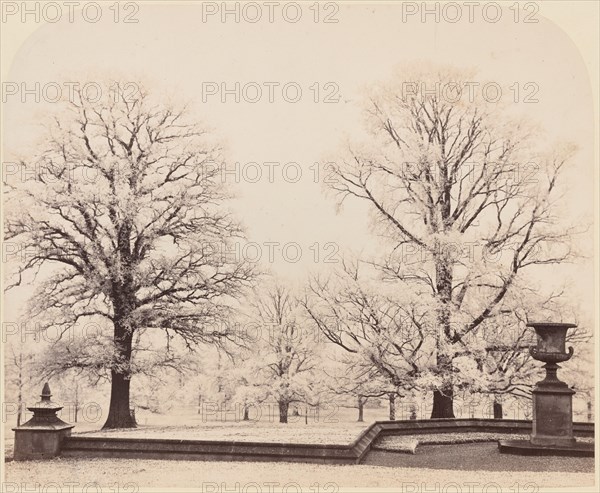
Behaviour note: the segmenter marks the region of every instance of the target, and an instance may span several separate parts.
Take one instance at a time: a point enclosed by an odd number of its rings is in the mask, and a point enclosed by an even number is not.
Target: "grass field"
[[[249,421],[243,421],[238,414],[223,412],[209,412],[202,414],[188,411],[184,413],[164,415],[141,411],[136,412],[138,427],[134,429],[114,430],[101,430],[102,420],[80,420],[72,430],[73,435],[127,437],[131,436],[153,438],[179,438],[203,440],[223,440],[275,442],[348,444],[357,438],[360,433],[374,421],[388,419],[387,408],[365,409],[365,422],[357,422],[357,410],[346,408],[325,409],[318,413],[311,413],[307,416],[289,416],[287,425],[279,423],[279,418],[273,407],[266,406],[261,412],[260,416],[251,412]],[[5,424],[5,455],[11,458],[14,440],[14,433],[11,429],[15,425]]]

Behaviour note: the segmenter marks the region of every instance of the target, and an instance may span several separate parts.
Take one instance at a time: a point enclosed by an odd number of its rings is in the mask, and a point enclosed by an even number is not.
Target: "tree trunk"
[[[358,398],[358,422],[364,422],[364,401],[362,397],[360,395]]]
[[[410,407],[410,420],[416,420],[417,418],[417,409],[415,405],[413,403]]]
[[[246,404],[246,406],[244,406],[243,415],[243,421],[249,421],[249,408]]]
[[[389,420],[393,421],[394,419],[395,421],[396,417],[395,394],[391,393],[389,395]]]
[[[433,407],[431,417],[432,419],[437,418],[455,418],[453,410],[453,389],[451,385],[443,389],[443,391],[437,390],[433,391]]]
[[[494,419],[503,419],[503,408],[502,404],[496,397],[493,403],[493,415]]]
[[[74,423],[78,423],[79,400],[79,384],[75,382],[74,381],[75,386],[75,390],[74,411]]]
[[[136,424],[135,420],[131,413],[130,404],[130,379],[124,375],[113,370],[111,374],[112,379],[111,384],[111,394],[108,417],[102,429],[113,428],[135,428]]]
[[[103,428],[136,428],[136,422],[130,408],[130,380],[131,376],[129,370],[132,352],[133,330],[130,324],[129,317],[134,305],[132,298],[123,296],[114,301],[115,318],[114,327],[114,339],[119,365],[111,370],[111,395],[108,416]]]
[[[438,335],[437,371],[443,376],[442,388],[433,392],[433,405],[431,418],[455,418],[453,406],[452,359],[447,353],[440,350],[448,345],[456,342],[456,335],[452,327],[451,316],[453,274],[452,262],[449,256],[450,252],[436,244],[435,262],[436,272],[436,290],[440,305],[437,315]],[[443,219],[448,218],[450,203],[448,197],[444,196],[441,206],[441,215]]]
[[[21,425],[21,421],[22,417],[21,412],[23,408],[22,393],[23,386],[22,367],[22,348],[19,354],[18,379],[18,400],[17,423],[17,427]]]
[[[125,218],[118,226],[117,241],[117,246],[115,262],[119,268],[120,274],[111,280],[111,300],[113,307],[114,339],[117,363],[111,370],[111,395],[108,416],[103,428],[136,428],[135,416],[130,411],[130,390],[132,345],[135,326],[132,320],[132,314],[136,307],[136,298],[133,275],[134,270],[130,241],[133,225],[130,218]]]
[[[279,422],[282,423],[288,423],[288,415],[289,403],[285,401],[279,401]]]
[[[433,395],[433,404],[431,418],[455,418],[453,407],[453,386],[450,374],[451,370],[451,362],[447,356],[438,354],[437,359],[438,369],[444,376],[444,380],[441,389],[434,390]],[[442,333],[439,337],[445,337]]]

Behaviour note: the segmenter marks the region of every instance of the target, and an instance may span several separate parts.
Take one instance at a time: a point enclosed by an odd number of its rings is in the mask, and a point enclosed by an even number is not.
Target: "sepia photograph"
[[[598,492],[600,488],[597,442],[599,289],[599,119],[600,1],[398,1],[1,0],[2,354],[2,493],[344,493]]]

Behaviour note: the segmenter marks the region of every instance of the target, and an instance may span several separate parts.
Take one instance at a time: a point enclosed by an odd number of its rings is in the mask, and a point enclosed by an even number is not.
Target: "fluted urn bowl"
[[[537,336],[537,346],[530,347],[530,353],[534,359],[548,363],[556,363],[569,360],[573,354],[573,349],[571,346],[566,351],[566,333],[569,328],[575,328],[576,324],[570,323],[531,322],[527,324],[527,327],[533,327]]]

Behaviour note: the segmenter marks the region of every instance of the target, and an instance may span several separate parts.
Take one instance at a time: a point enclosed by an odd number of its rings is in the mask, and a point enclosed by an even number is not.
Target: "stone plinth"
[[[524,440],[499,440],[498,443],[500,453],[504,453],[518,455],[541,456],[558,456],[581,457],[594,457],[594,443],[587,443],[575,442],[569,446],[549,446],[533,445],[530,441]]]
[[[531,445],[558,447],[568,447],[575,445],[575,439],[573,435],[572,410],[572,397],[575,392],[564,382],[558,379],[557,374],[559,367],[558,363],[569,360],[573,354],[573,348],[565,349],[566,333],[569,328],[574,328],[575,324],[555,323],[533,323],[528,326],[531,326],[536,330],[537,338],[537,347],[530,348],[530,352],[533,358],[545,363],[546,374],[544,379],[538,382],[532,392],[533,408],[533,425],[531,439]]]
[[[12,429],[15,433],[14,460],[20,461],[25,460],[31,460],[50,459],[60,455],[61,446],[64,438],[70,436],[73,426],[61,420],[55,414],[62,408],[51,401],[51,392],[47,382],[43,388],[40,401],[27,409],[33,412],[33,417],[24,424]]]
[[[572,408],[572,396],[576,393],[565,385],[564,388],[547,388],[538,384],[532,392],[533,396],[533,425],[531,439],[531,443],[535,445],[550,446],[570,446],[574,445],[576,441],[573,435]]]
[[[566,331],[577,326],[569,323],[559,323],[542,322],[527,324],[535,329],[537,337],[537,346],[529,348],[532,358],[545,363],[546,377],[538,382],[532,392],[533,408],[533,414],[532,433],[529,441],[519,440],[499,441],[500,452],[527,455],[562,455],[585,456],[593,455],[593,445],[577,443],[573,435],[572,406],[572,397],[576,393],[557,377],[558,363],[567,361],[573,356],[573,347],[566,348]]]

